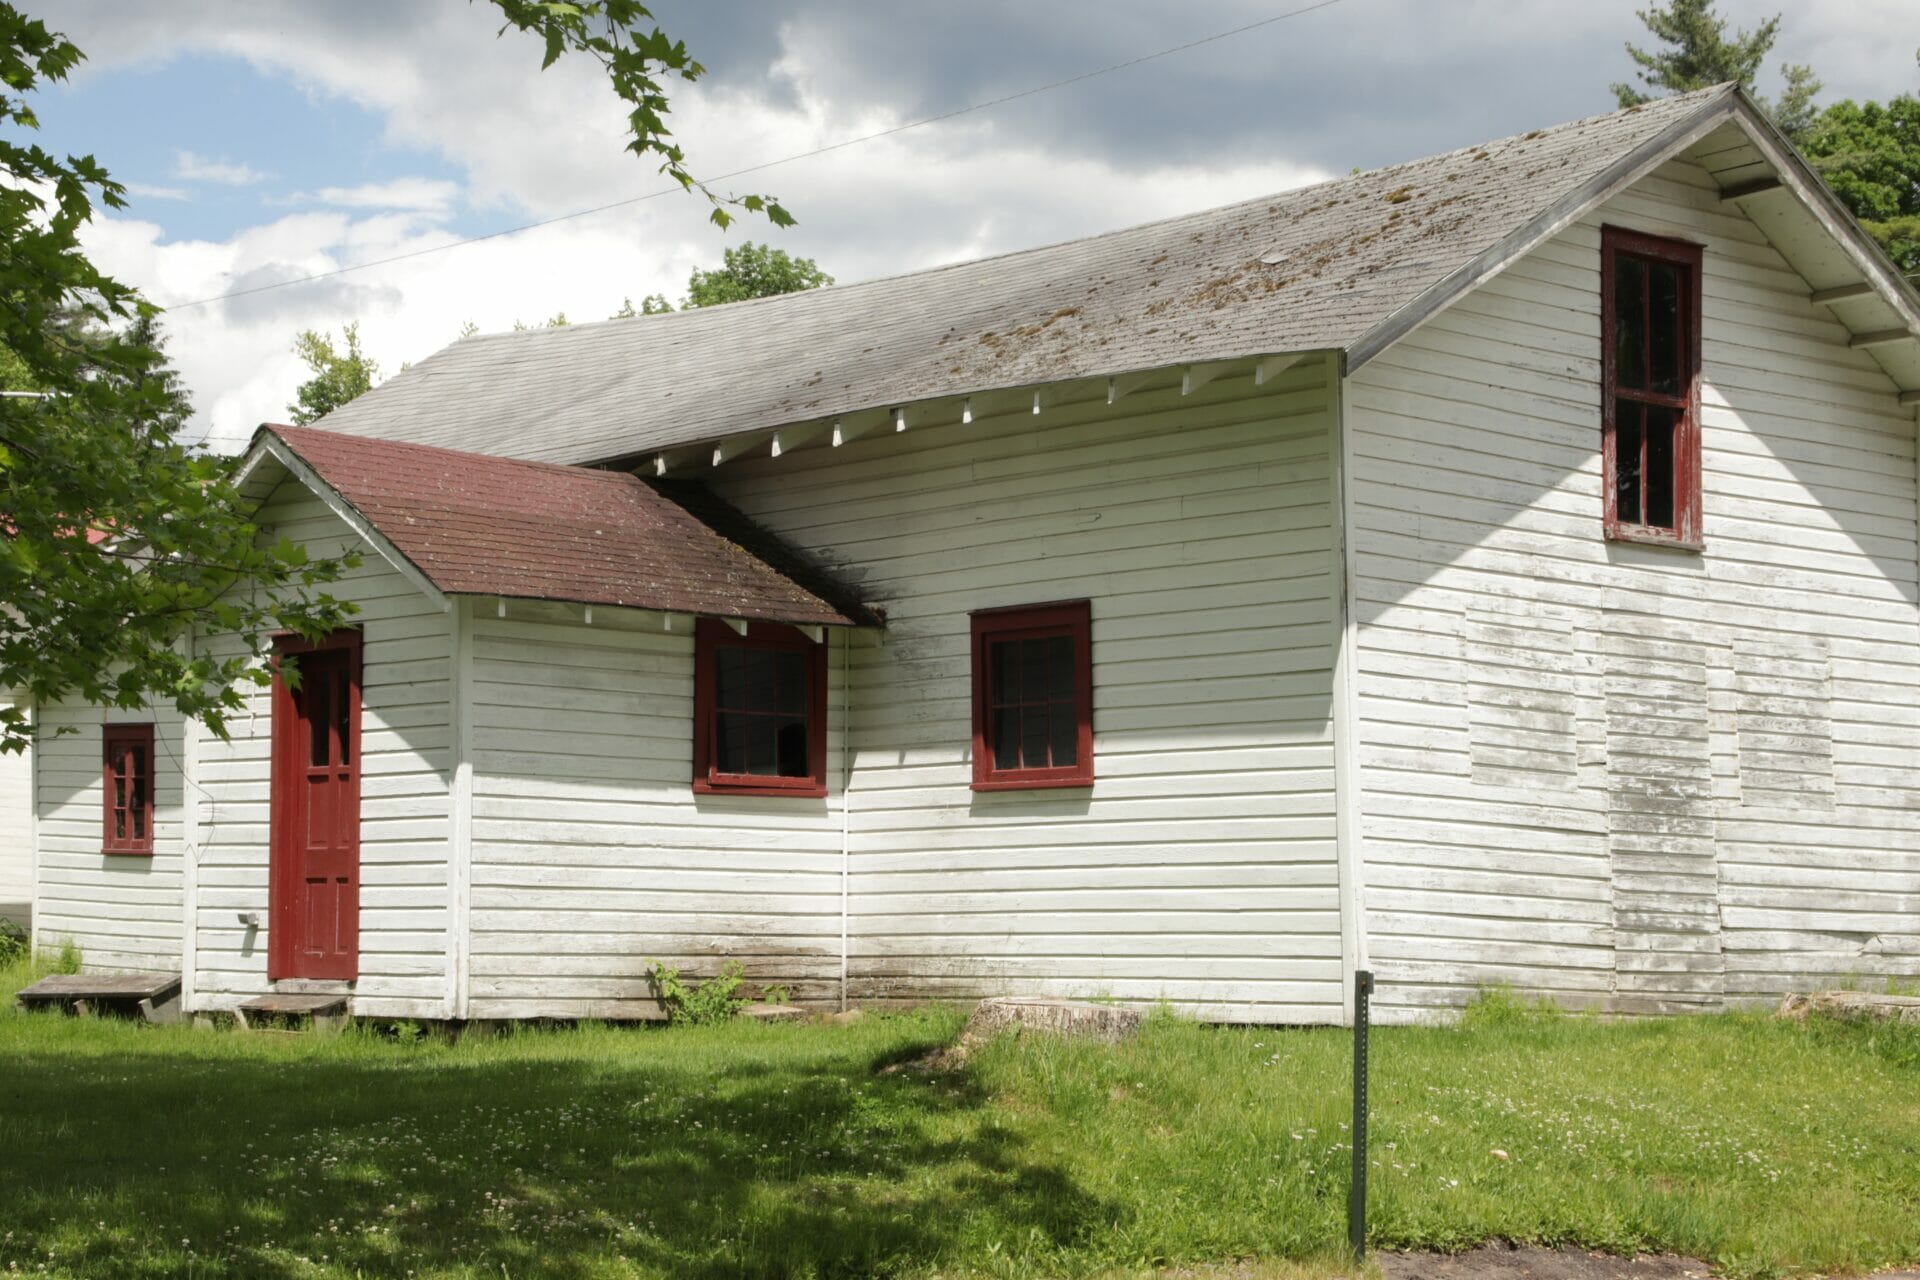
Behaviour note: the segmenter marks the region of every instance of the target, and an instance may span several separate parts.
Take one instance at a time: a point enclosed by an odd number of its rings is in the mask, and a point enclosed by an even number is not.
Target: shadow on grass
[[[965,1241],[1014,1240],[1063,1249],[1123,1215],[1087,1194],[988,1115],[983,1097],[958,1076],[876,1075],[872,1069],[934,1043],[787,1049],[745,1036],[738,1055],[714,1049],[676,1059],[670,1033],[641,1033],[627,1053],[535,1054],[380,1053],[248,1058],[191,1052],[9,1053],[0,1086],[0,1136],[10,1175],[0,1180],[0,1269],[48,1262],[75,1275],[313,1275],[309,1261],[343,1274],[561,1276],[644,1273],[697,1277],[882,1274],[975,1252]]]

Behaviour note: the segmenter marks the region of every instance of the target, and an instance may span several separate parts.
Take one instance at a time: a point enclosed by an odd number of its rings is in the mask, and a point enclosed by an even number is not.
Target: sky
[[[1631,74],[1623,43],[1645,37],[1632,0],[1348,0],[1097,77],[718,184],[723,191],[773,193],[800,221],[787,230],[747,217],[725,234],[707,223],[708,208],[625,151],[624,112],[596,65],[567,58],[542,73],[538,43],[508,32],[486,0],[257,0],[240,7],[223,0],[28,0],[26,5],[88,54],[71,79],[35,95],[44,145],[97,158],[130,190],[130,208],[97,218],[85,238],[97,263],[168,310],[164,329],[211,446],[236,449],[261,421],[281,421],[305,369],[291,352],[295,333],[353,323],[387,375],[455,340],[466,322],[489,332],[552,316],[598,320],[652,292],[680,298],[689,272],[749,238],[810,257],[845,283],[1129,226],[1612,109],[1608,85]],[[843,0],[659,0],[655,17],[708,68],[703,80],[673,86],[671,125],[696,174],[723,174],[1012,94],[1289,12],[1311,0],[976,0],[971,5]],[[1775,60],[1812,63],[1832,98],[1883,98],[1919,89],[1920,5],[1910,0],[1722,0],[1720,10],[1742,27],[1783,14]],[[411,253],[406,260],[212,302],[223,295]],[[508,235],[495,232],[653,193],[641,202]]]

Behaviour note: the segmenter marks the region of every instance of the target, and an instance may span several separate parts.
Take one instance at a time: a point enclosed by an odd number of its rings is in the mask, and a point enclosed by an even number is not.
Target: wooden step
[[[349,997],[341,993],[270,993],[247,1000],[235,1008],[235,1018],[242,1029],[256,1030],[255,1020],[306,1018],[315,1031],[339,1031],[345,1024]]]
[[[86,1017],[100,1007],[136,1008],[149,1022],[168,1023],[180,1021],[181,975],[177,972],[133,972],[129,973],[57,974],[48,976],[17,992],[16,1001],[22,1009],[57,1007]]]
[[[347,996],[338,993],[316,994],[272,993],[248,1000],[239,1006],[240,1011],[265,1016],[320,1016],[344,1013],[347,1003]]]

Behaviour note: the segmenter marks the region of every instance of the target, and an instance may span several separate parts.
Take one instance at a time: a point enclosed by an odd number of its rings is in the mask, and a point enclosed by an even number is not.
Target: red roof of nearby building
[[[669,493],[628,473],[522,461],[300,427],[270,425],[261,429],[277,438],[443,592],[635,607],[680,613],[809,624],[867,625],[875,619],[844,589],[710,493]]]

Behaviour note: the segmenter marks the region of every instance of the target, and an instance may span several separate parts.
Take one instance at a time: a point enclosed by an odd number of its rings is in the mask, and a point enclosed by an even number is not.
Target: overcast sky
[[[623,111],[595,66],[561,63],[541,74],[537,44],[498,31],[493,7],[459,0],[284,2],[28,1],[90,55],[71,83],[39,95],[45,142],[97,157],[133,191],[132,208],[95,226],[89,244],[105,267],[169,308],[170,347],[214,439],[236,444],[262,420],[281,420],[303,370],[289,349],[295,331],[354,321],[388,373],[445,345],[469,319],[487,331],[555,314],[596,320],[652,291],[680,297],[688,272],[744,238],[771,240],[848,281],[1086,235],[1611,109],[1609,83],[1631,72],[1622,44],[1643,34],[1631,0],[1351,0],[1096,79],[741,179],[737,189],[774,192],[801,220],[786,232],[747,219],[722,236],[699,201],[682,194],[323,281],[187,308],[194,300],[435,246],[660,189],[652,166],[623,152]],[[660,0],[657,16],[709,69],[703,82],[674,90],[672,123],[697,173],[719,174],[1036,86],[1288,11],[1307,0],[1152,3],[1147,0],[977,0],[972,4]],[[1885,97],[1919,88],[1920,5],[1911,0],[1721,1],[1742,26],[1785,8],[1779,57],[1814,64],[1832,97]]]

